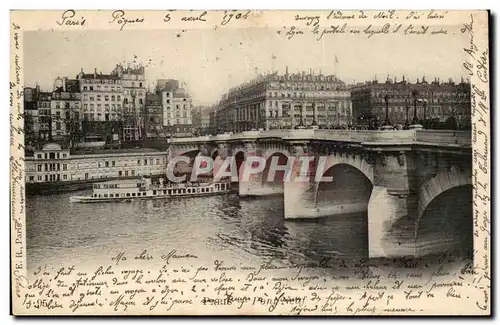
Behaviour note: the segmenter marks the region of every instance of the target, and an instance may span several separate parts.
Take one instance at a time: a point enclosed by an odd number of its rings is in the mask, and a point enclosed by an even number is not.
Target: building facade
[[[81,129],[80,117],[81,115],[81,103],[82,97],[80,92],[79,81],[74,79],[60,78],[56,78],[54,85],[54,90],[51,97],[52,135],[53,140],[61,141],[70,140],[68,136],[73,135],[73,142],[78,140]]]
[[[312,73],[290,74],[288,72],[283,75],[273,74],[262,76],[232,89],[222,97],[218,105],[215,119],[217,126],[218,132],[239,132],[258,128],[268,129],[291,128],[316,126],[324,128],[346,126],[351,123],[352,109],[350,97],[350,92],[346,84],[334,76],[316,75]]]
[[[59,144],[50,143],[43,146],[41,150],[35,150],[32,155],[25,156],[26,172],[26,183],[74,182],[144,176],[161,175],[165,174],[167,165],[166,158],[166,152],[162,152],[152,149],[147,149],[103,151],[99,153],[89,154],[85,154],[79,153],[71,154],[70,150],[62,148]]]
[[[193,133],[193,124],[191,108],[192,100],[186,89],[182,88],[177,80],[166,79],[161,79],[157,81],[156,89],[156,93],[160,95],[163,111],[163,125],[165,132],[168,136],[191,136]]]
[[[52,93],[48,92],[39,92],[37,100],[38,118],[38,139],[45,140],[43,141],[51,140],[52,136],[52,122],[51,103]]]
[[[39,136],[39,130],[40,126],[38,118],[38,102],[40,90],[39,86],[34,87],[24,87],[24,124],[25,144],[30,145],[37,141]]]
[[[146,96],[146,82],[145,67],[138,65],[125,68],[120,64],[118,64],[112,73],[117,75],[121,81],[123,92],[123,120],[124,124],[123,135],[123,140],[141,140],[144,127],[145,104]]]
[[[82,132],[86,135],[99,135],[102,139],[107,141],[114,140],[123,132],[122,115],[122,109],[123,93],[122,82],[118,75],[113,73],[109,74],[98,73],[96,68],[93,74],[84,74],[83,69],[77,77],[80,84],[80,90],[82,98]]]
[[[146,136],[148,138],[156,138],[163,134],[163,111],[161,98],[161,94],[150,93],[146,93],[145,115],[144,119]]]
[[[205,106],[199,105],[201,106],[194,106],[192,109],[192,116],[193,128],[197,135],[205,135],[210,134],[210,116],[211,112],[216,108],[212,106]]]
[[[396,79],[380,83],[376,80],[355,86],[352,90],[353,114],[357,124],[363,124],[363,119],[370,118],[377,121],[377,125],[386,124],[386,115],[391,125],[408,125],[413,123],[416,111],[417,122],[427,128],[456,128],[465,129],[470,128],[471,113],[470,108],[470,83],[463,80],[457,83],[450,79],[445,83],[436,78],[430,83],[423,78],[413,83],[407,82],[404,77],[399,83]]]

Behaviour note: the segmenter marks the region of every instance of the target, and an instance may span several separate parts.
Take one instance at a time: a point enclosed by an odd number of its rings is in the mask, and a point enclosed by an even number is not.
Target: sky
[[[335,74],[346,83],[361,82],[376,78],[383,82],[388,76],[401,80],[403,74],[408,81],[425,76],[428,82],[438,76],[442,81],[451,78],[457,80],[466,75],[461,63],[466,59],[463,48],[467,46],[467,39],[459,33],[454,36],[419,36],[377,35],[371,38],[355,35],[328,35],[318,42],[313,34],[298,35],[289,40],[275,29],[263,28],[206,28],[186,30],[112,31],[34,31],[24,32],[24,78],[26,86],[34,86],[37,82],[43,90],[52,90],[54,78],[66,76],[74,79],[83,67],[85,73],[92,73],[96,67],[101,73],[108,73],[120,62],[136,60],[146,65],[146,77],[151,85],[159,78],[178,79],[185,82],[194,104],[213,104],[231,87],[251,79],[258,73],[270,72],[273,68],[282,74],[288,65],[289,73],[314,70],[316,74],[321,70],[323,74]],[[460,26],[452,27],[458,30]]]

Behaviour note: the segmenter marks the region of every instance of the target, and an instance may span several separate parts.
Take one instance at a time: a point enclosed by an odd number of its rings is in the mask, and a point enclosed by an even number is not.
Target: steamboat
[[[91,195],[87,196],[70,196],[70,202],[79,203],[116,202],[125,202],[138,199],[174,198],[181,197],[188,197],[205,196],[225,194],[231,192],[231,183],[226,181],[199,183],[164,183],[164,179],[160,178],[157,184],[153,184],[150,178],[102,182],[93,184],[93,190]]]

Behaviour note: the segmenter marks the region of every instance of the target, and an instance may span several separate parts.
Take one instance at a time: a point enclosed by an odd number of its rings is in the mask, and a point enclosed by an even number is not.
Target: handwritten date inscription
[[[117,10],[112,13],[112,20],[108,22],[111,24],[117,24],[120,26],[120,30],[123,30],[126,25],[137,25],[142,23],[146,20],[143,18],[135,17],[130,19],[127,15],[126,17],[125,11],[121,10]]]
[[[195,255],[175,251],[154,253],[146,250],[137,253],[117,252],[108,262],[91,269],[86,269],[73,265],[54,268],[44,265],[37,268],[24,279],[17,290],[23,308],[28,312],[91,314],[147,313],[156,314],[191,314],[195,311],[202,314],[220,314],[222,309],[229,313],[279,314],[300,315],[315,314],[344,315],[424,312],[431,306],[448,304],[455,300],[470,300],[470,307],[482,312],[487,303],[476,306],[475,301],[486,301],[483,294],[489,287],[487,281],[473,282],[477,272],[470,270],[471,265],[461,261],[442,259],[454,263],[456,267],[417,265],[418,269],[407,268],[391,269],[361,264],[346,268],[344,263],[329,262],[294,264],[285,266],[270,260],[260,265],[249,265],[215,259],[211,262],[202,261]],[[461,264],[465,264],[463,271],[459,270]]]
[[[67,10],[65,11],[64,11],[60,18],[56,23],[61,26],[85,26],[86,20],[83,16],[75,18],[76,14],[75,10]]]

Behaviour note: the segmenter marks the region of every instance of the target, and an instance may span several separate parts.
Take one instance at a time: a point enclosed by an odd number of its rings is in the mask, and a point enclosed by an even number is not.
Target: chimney
[[[64,77],[63,76],[62,81],[63,92],[66,92],[66,83],[67,79],[68,78]]]
[[[288,66],[286,66],[286,73],[284,74],[288,75]]]
[[[97,68],[95,68],[94,71],[94,78],[98,77],[97,76]]]

